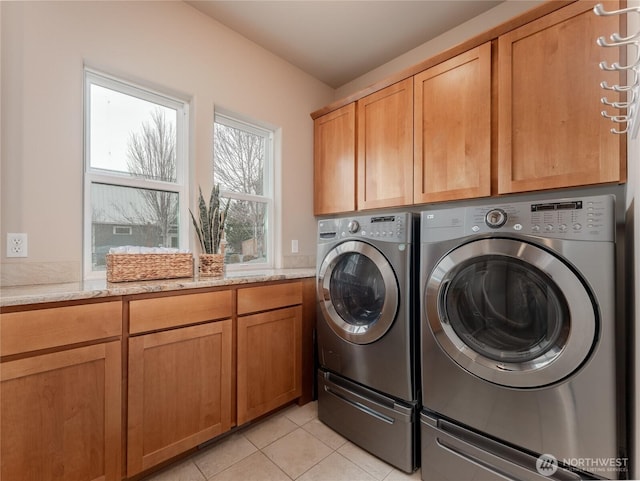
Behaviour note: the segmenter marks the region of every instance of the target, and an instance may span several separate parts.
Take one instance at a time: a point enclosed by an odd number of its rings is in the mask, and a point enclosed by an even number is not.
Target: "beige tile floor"
[[[189,457],[145,478],[144,481],[358,481],[393,481],[420,480],[420,471],[409,475],[392,467],[353,444],[320,422],[317,417],[317,403],[313,402],[302,406],[293,405],[255,424],[236,432]]]

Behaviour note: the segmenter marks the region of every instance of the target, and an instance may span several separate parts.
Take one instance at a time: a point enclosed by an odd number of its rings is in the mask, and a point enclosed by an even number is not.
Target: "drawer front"
[[[111,302],[97,303],[6,313],[1,315],[0,355],[4,356],[50,348],[118,336],[122,334],[122,301],[112,301]]]
[[[265,286],[238,289],[238,315],[268,310],[300,304],[302,303],[302,282],[290,282]]]
[[[149,331],[163,329],[207,321],[231,317],[232,313],[232,290],[220,291],[146,299],[134,300],[129,303],[130,321],[130,333],[134,334]]]

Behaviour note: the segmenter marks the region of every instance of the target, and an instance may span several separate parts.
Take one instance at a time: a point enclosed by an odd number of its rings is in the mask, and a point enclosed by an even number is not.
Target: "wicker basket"
[[[224,254],[200,254],[199,259],[199,271],[200,277],[219,277],[223,276],[224,272]]]
[[[107,282],[139,281],[142,280],[165,279],[188,277],[193,277],[193,255],[189,253],[155,254],[110,254],[106,254],[107,276]]]

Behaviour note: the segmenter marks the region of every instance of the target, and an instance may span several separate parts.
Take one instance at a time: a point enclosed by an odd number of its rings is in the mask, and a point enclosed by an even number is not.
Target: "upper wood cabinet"
[[[357,186],[358,210],[376,208],[409,205],[413,203],[413,79],[409,78],[365,97],[357,101]]]
[[[486,43],[416,75],[414,79],[415,96],[414,131],[414,203],[421,203],[488,196],[491,192],[491,43]]]
[[[356,115],[355,102],[338,109],[314,120],[314,214],[318,215],[354,211],[356,207],[355,159],[356,127]]]
[[[608,79],[610,84],[624,84],[615,73],[603,72],[597,65],[602,60],[612,63],[619,60],[619,48],[603,48],[596,45],[596,38],[620,31],[620,16],[598,17],[591,11],[596,2],[578,1],[499,37],[498,44],[498,193],[505,193],[623,181],[626,177],[624,148],[625,136],[610,134],[611,122],[601,117],[600,112],[603,108],[599,100],[605,92],[600,88],[600,81]],[[618,2],[602,2],[609,11],[618,8]],[[618,100],[615,94],[609,93],[609,100]]]

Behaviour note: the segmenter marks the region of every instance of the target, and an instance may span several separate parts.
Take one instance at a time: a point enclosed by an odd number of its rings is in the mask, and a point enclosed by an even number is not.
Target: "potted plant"
[[[202,252],[199,257],[199,268],[200,276],[221,276],[223,273],[224,257],[224,253],[221,249],[221,245],[223,237],[227,213],[230,205],[228,200],[225,205],[221,202],[220,195],[220,185],[215,185],[212,189],[208,204],[206,202],[202,193],[202,189],[199,186],[198,211],[198,217],[196,217],[190,209],[191,218],[201,247]]]

